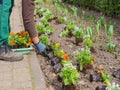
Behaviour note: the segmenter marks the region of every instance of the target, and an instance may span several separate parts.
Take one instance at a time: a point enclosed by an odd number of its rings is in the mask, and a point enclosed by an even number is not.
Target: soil
[[[90,82],[89,77],[91,73],[95,71],[98,67],[102,67],[105,71],[105,72],[109,73],[109,74],[111,78],[111,82],[114,82],[120,85],[120,80],[118,78],[114,78],[112,75],[112,73],[118,69],[120,69],[120,23],[119,19],[114,18],[105,16],[105,17],[108,23],[110,21],[112,22],[116,22],[117,23],[117,27],[114,32],[114,36],[113,37],[112,42],[117,45],[117,47],[116,51],[111,53],[107,51],[107,44],[108,42],[105,35],[104,30],[101,29],[100,32],[98,41],[94,43],[94,45],[95,53],[92,53],[93,56],[95,60],[95,62],[92,69],[88,69],[87,68],[86,73],[82,72],[80,72],[80,77],[77,83],[76,88],[77,86],[76,90],[95,90],[96,87],[104,84],[101,82]],[[53,20],[48,24],[53,26],[55,31],[53,33],[50,37],[51,42],[60,42],[61,44],[62,50],[63,48],[65,52],[68,53],[69,56],[72,61],[73,59],[73,65],[77,64],[75,63],[76,59],[73,57],[74,51],[79,50],[77,49],[83,48],[83,43],[81,43],[78,45],[75,44],[75,38],[60,37],[59,34],[63,31],[65,27],[64,24],[57,24],[55,20]],[[53,67],[50,63],[50,62],[47,58],[43,58],[44,59],[40,59],[40,65],[46,78],[46,82],[56,90],[63,90],[62,85],[63,84],[59,81],[58,80],[58,73],[55,73],[53,69]],[[86,11],[87,15],[94,15],[96,19],[101,16],[101,13],[91,10],[86,10],[83,8],[79,7],[79,13],[81,13],[83,9],[84,10]],[[78,18],[83,23],[86,28],[91,25],[93,24],[89,21],[82,20],[80,14]],[[38,55],[38,58],[42,58],[43,57],[40,55]],[[100,44],[103,43],[103,45],[101,48]],[[115,57],[117,54],[117,60]]]

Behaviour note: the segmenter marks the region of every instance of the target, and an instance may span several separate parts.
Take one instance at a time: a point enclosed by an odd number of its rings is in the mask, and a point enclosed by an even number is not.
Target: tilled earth
[[[120,80],[118,78],[114,78],[112,75],[112,73],[118,69],[120,69],[120,23],[119,19],[117,19],[109,17],[106,16],[106,18],[107,22],[112,21],[117,23],[117,27],[115,31],[114,30],[114,35],[112,41],[113,43],[117,45],[117,49],[116,51],[111,53],[107,51],[106,46],[107,48],[107,43],[108,43],[104,33],[104,30],[101,29],[98,41],[96,43],[95,42],[93,47],[95,48],[96,53],[92,53],[93,57],[95,58],[95,62],[92,69],[89,69],[85,72],[87,73],[80,72],[80,77],[76,86],[77,86],[77,89],[75,90],[95,90],[96,87],[103,84],[102,82],[90,82],[89,79],[89,75],[100,66],[105,70],[105,72],[109,73],[109,74],[111,78],[111,82],[114,82],[119,84],[120,86]],[[53,26],[55,31],[54,32],[53,34],[49,36],[51,42],[57,42],[61,43],[62,50],[63,48],[65,52],[68,53],[69,56],[72,61],[73,59],[73,64],[75,61],[75,60],[73,56],[74,51],[75,51],[83,47],[83,43],[80,43],[80,44],[76,46],[75,44],[75,40],[72,36],[72,38],[62,37],[59,36],[62,30],[64,30],[64,24],[58,24],[54,21],[56,20],[51,20],[53,21],[49,22],[50,23],[48,24]],[[41,59],[43,60],[40,59],[40,65],[46,78],[46,82],[54,88],[54,90],[63,90],[62,87],[62,83],[57,80],[57,78],[58,74],[54,73],[53,67],[51,65],[49,60],[45,58]],[[90,15],[94,15],[96,19],[97,18],[101,16],[101,14],[97,12],[90,10],[86,10],[87,14]],[[90,21],[86,21],[82,20],[80,17],[77,19],[81,19],[81,22],[85,25],[83,26],[87,27],[92,24],[91,23]],[[79,8],[79,12],[83,11],[82,10],[82,8]],[[103,46],[101,48],[100,46],[102,42],[103,44]],[[42,58],[39,54],[38,57],[38,58]],[[115,55],[117,55],[117,59],[116,60]]]

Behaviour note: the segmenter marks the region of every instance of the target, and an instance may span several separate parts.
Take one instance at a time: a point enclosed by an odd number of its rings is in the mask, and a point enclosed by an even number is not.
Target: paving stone
[[[29,89],[31,88],[32,90],[32,82],[31,81],[28,81],[24,82],[20,82],[14,83],[14,88],[17,89],[22,89],[26,90],[26,88],[30,88]]]
[[[15,83],[18,82],[30,81],[31,80],[31,76],[30,73],[27,73],[23,72],[21,73],[14,73],[13,76],[13,80]]]
[[[7,80],[12,81],[12,73],[10,72],[2,72],[4,73],[0,73],[0,80],[5,81]]]
[[[14,69],[19,68],[24,68],[22,67],[27,68],[29,67],[29,63],[27,62],[16,62],[15,64],[14,62],[13,68],[16,68]]]
[[[4,81],[0,81],[0,88],[8,88],[12,86],[12,82],[8,80]]]
[[[0,65],[0,73],[3,72],[8,72],[12,71],[12,65]]]

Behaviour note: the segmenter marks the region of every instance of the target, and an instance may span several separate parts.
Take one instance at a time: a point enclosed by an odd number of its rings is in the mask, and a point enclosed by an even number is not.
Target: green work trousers
[[[0,47],[3,43],[3,42],[7,41],[9,36],[10,30],[10,16],[12,9],[14,0],[0,0]]]

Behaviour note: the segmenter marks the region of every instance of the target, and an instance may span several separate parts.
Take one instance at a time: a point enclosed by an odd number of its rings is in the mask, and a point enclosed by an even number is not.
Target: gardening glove
[[[45,51],[46,47],[46,45],[42,44],[44,43],[39,42],[36,44],[35,45],[39,53],[41,53]]]
[[[36,43],[38,44],[35,44],[36,49],[37,47],[38,54],[40,54],[45,57],[48,57],[49,59],[53,57],[52,49],[48,46],[47,46],[40,42]]]

